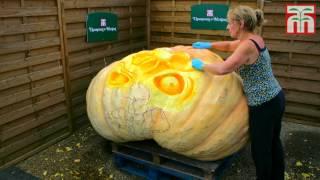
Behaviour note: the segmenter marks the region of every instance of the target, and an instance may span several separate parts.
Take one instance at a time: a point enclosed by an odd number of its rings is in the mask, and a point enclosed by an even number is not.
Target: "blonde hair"
[[[256,30],[257,27],[259,27],[263,24],[264,20],[263,12],[259,9],[252,9],[252,8],[248,6],[243,6],[241,5],[229,10],[228,14],[228,18],[234,20],[239,21],[237,22],[243,21],[244,24],[244,28],[248,31],[252,32]]]

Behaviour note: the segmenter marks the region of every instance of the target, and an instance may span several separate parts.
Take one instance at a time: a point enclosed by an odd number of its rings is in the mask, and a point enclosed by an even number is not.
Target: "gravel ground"
[[[137,180],[142,178],[128,174],[119,170],[113,165],[111,149],[109,142],[104,139],[95,132],[90,125],[80,128],[71,136],[41,152],[33,156],[18,164],[17,167],[41,179],[93,179],[97,180],[104,179],[128,179]],[[282,138],[285,150],[286,160],[286,180],[301,180],[308,179],[313,180],[320,179],[320,127],[315,127],[285,122],[287,123],[283,123]],[[247,180],[254,179],[255,171],[253,163],[250,154],[249,144],[240,152],[232,162],[231,166],[225,170],[221,180]]]
[[[282,127],[281,138],[283,143],[285,154],[285,161],[286,165],[285,180],[320,180],[320,127],[316,127],[303,125],[294,123],[285,122]],[[244,148],[234,160],[230,168],[227,169],[222,179],[231,180],[247,180],[254,179],[255,172],[255,168],[250,154],[250,144]]]
[[[41,152],[18,164],[18,167],[26,172],[42,179],[78,179],[89,180],[93,179],[95,180],[118,179],[120,180],[125,179],[141,179],[141,178],[124,173],[116,169],[112,162],[112,156],[110,143],[97,134],[90,125],[79,128],[72,136],[71,136],[56,144]]]

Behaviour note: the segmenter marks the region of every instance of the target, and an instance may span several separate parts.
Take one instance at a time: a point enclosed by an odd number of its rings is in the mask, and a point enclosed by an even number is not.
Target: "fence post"
[[[65,87],[64,85],[66,100],[67,110],[67,114],[68,116],[70,133],[72,133],[74,129],[74,125],[72,115],[71,93],[70,88],[70,83],[69,60],[67,44],[66,29],[65,19],[64,12],[64,0],[57,0],[59,22],[59,26],[61,54],[61,60],[63,65],[64,81]]]
[[[151,18],[150,20],[151,10],[151,5],[150,7],[151,0],[146,0],[146,23],[147,27],[146,27],[147,43],[147,49],[150,49],[151,39],[151,29],[150,24]]]

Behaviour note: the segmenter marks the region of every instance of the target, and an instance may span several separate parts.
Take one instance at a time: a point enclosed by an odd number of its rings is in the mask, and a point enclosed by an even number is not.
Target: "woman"
[[[228,24],[227,28],[232,38],[238,39],[233,41],[209,42],[199,42],[193,43],[193,47],[202,49],[207,48],[213,48],[224,51],[229,51],[234,52],[223,62],[219,63],[205,64],[200,59],[194,58],[192,61],[192,65],[195,69],[219,75],[230,73],[239,69],[239,73],[243,80],[244,91],[248,101],[249,109],[249,129],[251,141],[251,149],[252,155],[256,168],[257,179],[262,180],[271,180],[284,179],[284,160],[283,151],[280,138],[281,124],[281,120],[283,115],[285,104],[284,94],[278,82],[273,75],[271,67],[271,59],[268,50],[265,46],[264,41],[262,37],[254,33],[257,27],[261,26],[263,19],[263,14],[261,10],[255,10],[246,6],[239,6],[228,11]]]

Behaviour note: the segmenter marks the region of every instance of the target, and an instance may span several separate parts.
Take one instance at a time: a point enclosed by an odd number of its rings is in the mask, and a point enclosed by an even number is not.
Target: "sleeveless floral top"
[[[244,65],[240,66],[239,73],[243,81],[245,95],[247,96],[248,104],[250,106],[256,106],[261,104],[270,100],[274,97],[281,91],[281,87],[276,79],[273,74],[271,64],[271,59],[267,47],[261,49],[257,43],[253,39],[249,39],[254,43],[257,48],[259,52],[259,56],[256,62],[252,64]]]

